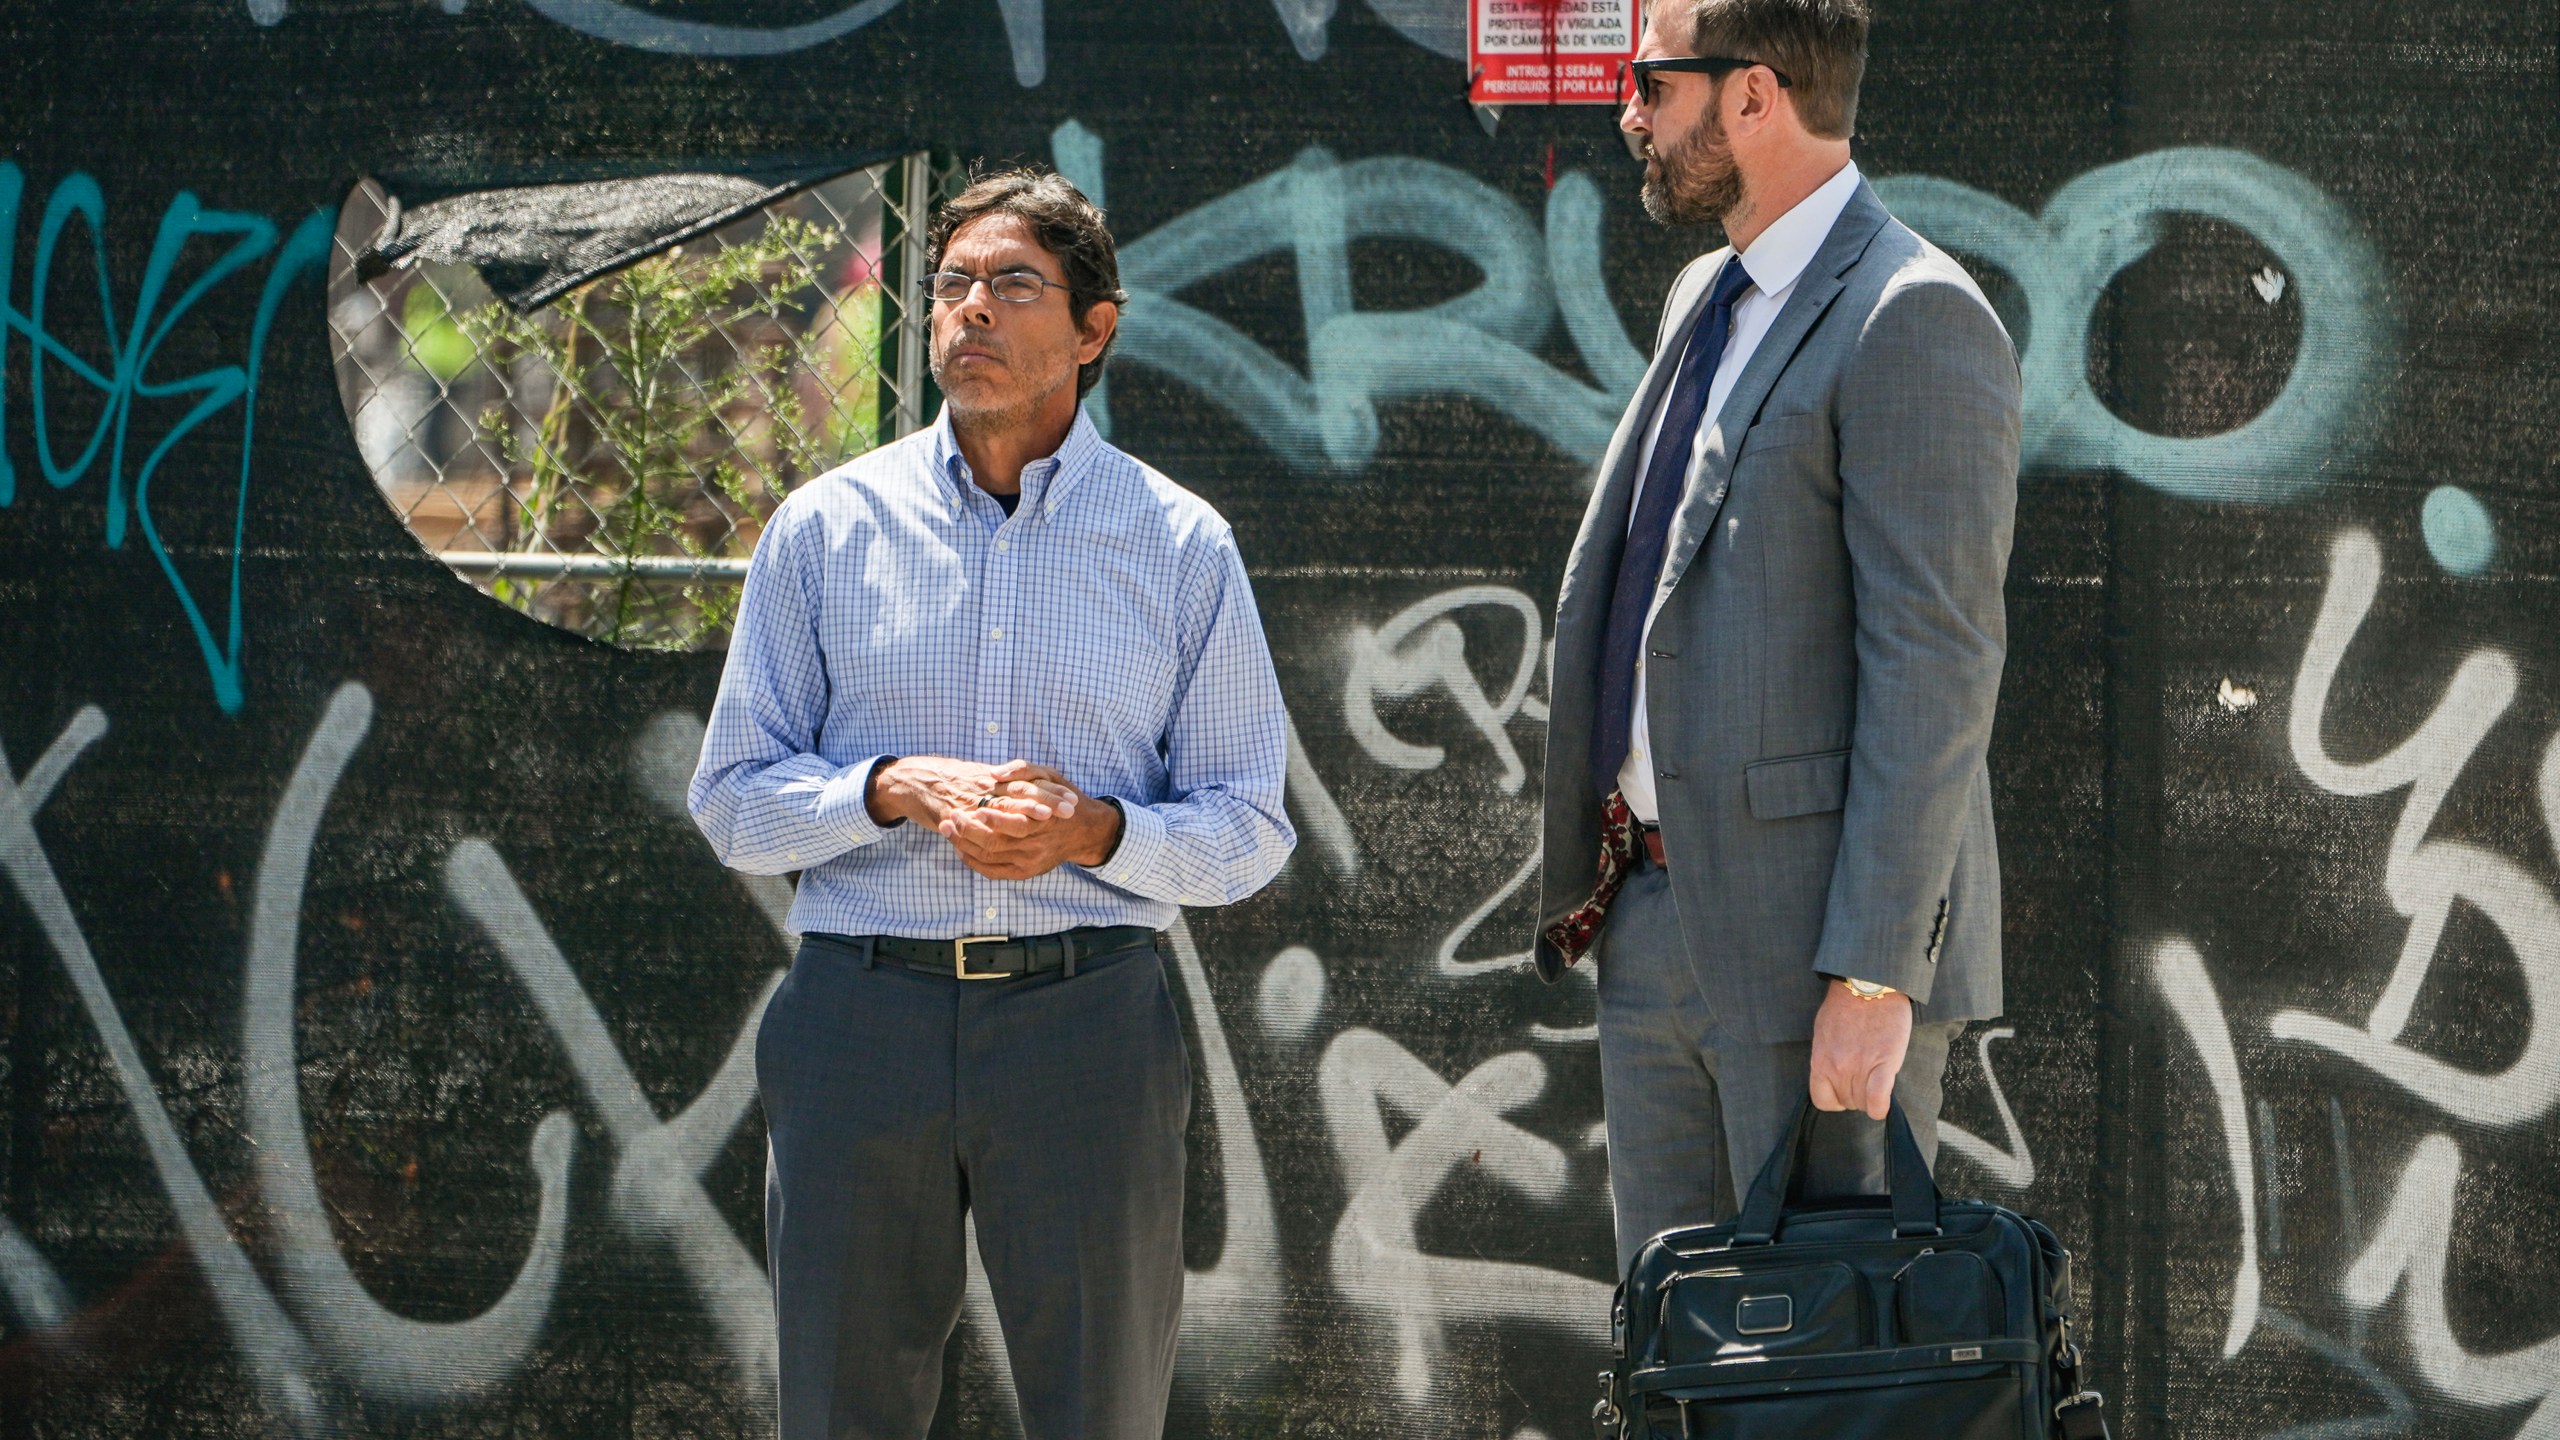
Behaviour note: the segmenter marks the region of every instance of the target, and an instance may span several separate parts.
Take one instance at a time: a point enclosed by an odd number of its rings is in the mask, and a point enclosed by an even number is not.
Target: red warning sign
[[[1633,56],[1639,39],[1639,0],[1470,0],[1470,102],[1489,105],[1616,104],[1620,98],[1622,64]]]

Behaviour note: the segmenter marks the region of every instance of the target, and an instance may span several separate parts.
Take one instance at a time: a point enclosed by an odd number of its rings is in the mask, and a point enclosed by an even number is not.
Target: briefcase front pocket
[[[1723,1269],[1678,1276],[1665,1295],[1662,1332],[1663,1362],[1673,1365],[1730,1361],[1745,1357],[1768,1357],[1841,1352],[1872,1346],[1876,1341],[1867,1288],[1849,1265],[1837,1262],[1747,1273]]]
[[[2007,1307],[1999,1278],[1979,1256],[1965,1251],[1931,1251],[1915,1258],[1896,1276],[1895,1301],[1898,1345],[1916,1345],[1989,1338],[1999,1335]]]

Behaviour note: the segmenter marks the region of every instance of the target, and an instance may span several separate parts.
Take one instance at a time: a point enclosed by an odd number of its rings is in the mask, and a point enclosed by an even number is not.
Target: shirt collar
[[[1078,481],[1093,469],[1096,460],[1106,444],[1080,402],[1074,424],[1056,452],[1026,466],[1021,478],[1022,496],[1017,514],[1030,512],[1044,519],[1053,513]],[[947,495],[965,508],[971,503],[972,492],[978,489],[953,431],[950,408],[947,402],[940,410],[932,430],[934,469],[948,487]]]
[[[1862,180],[1856,164],[1851,162],[1771,224],[1740,255],[1741,264],[1763,296],[1775,297],[1792,287],[1828,237]]]

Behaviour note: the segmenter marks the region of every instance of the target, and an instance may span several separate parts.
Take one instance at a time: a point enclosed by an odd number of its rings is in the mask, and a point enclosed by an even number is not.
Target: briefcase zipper
[[[1741,1278],[1745,1273],[1742,1267],[1726,1266],[1712,1269],[1676,1272],[1663,1283],[1658,1296],[1658,1310],[1655,1335],[1657,1339],[1668,1326],[1668,1308],[1677,1285],[1685,1281],[1708,1278]]]
[[[1792,1257],[1858,1253],[1877,1247],[1909,1245],[1913,1237],[1886,1237],[1872,1239],[1783,1242],[1741,1248],[1727,1247],[1714,1253],[1721,1255],[1787,1254]],[[1996,1242],[1993,1232],[1987,1229],[1974,1235],[1940,1237],[1949,1243],[1930,1247],[1934,1249],[1978,1253],[1991,1248]],[[1675,1272],[1677,1276],[1694,1272]]]

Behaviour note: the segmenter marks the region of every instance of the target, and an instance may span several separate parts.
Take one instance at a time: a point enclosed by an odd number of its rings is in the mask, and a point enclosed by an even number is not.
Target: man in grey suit
[[[1887,1097],[1897,1098],[1933,1160],[1945,1056],[1962,1023],[2000,1011],[1999,874],[1985,756],[2006,644],[2003,601],[2020,436],[2020,380],[2009,337],[1963,268],[1888,215],[1849,157],[1869,16],[1864,0],[1653,0],[1622,126],[1645,143],[1645,207],[1669,226],[1720,222],[1732,245],[1691,262],[1670,291],[1650,367],[1607,452],[1565,575],[1556,621],[1537,964],[1550,981],[1595,944],[1607,1127],[1621,1269],[1651,1234],[1728,1216],[1801,1102],[1820,1107],[1807,1185],[1818,1194],[1882,1189]]]

